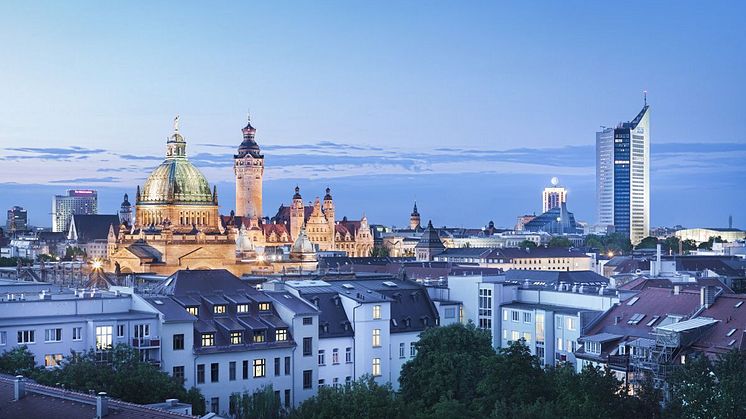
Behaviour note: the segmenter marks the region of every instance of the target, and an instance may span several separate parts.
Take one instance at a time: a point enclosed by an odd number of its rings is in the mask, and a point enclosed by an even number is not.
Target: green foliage
[[[569,248],[573,246],[573,244],[568,238],[559,236],[556,236],[551,238],[548,244],[548,247],[553,248]]]
[[[389,252],[388,248],[381,246],[375,246],[370,250],[370,254],[368,254],[372,257],[387,257],[389,256]]]
[[[330,418],[348,418],[363,419],[386,418],[396,419],[409,417],[405,413],[405,408],[400,397],[394,392],[389,384],[383,386],[376,383],[372,377],[366,376],[343,387],[324,387],[319,389],[317,395],[305,401],[296,409],[289,414],[291,418],[315,419]]]
[[[234,419],[278,419],[285,418],[287,415],[281,404],[279,398],[275,395],[272,385],[265,386],[250,394],[249,392],[235,393],[230,396],[230,411]]]
[[[85,250],[79,247],[72,246],[68,246],[65,250],[65,254],[62,260],[66,261],[70,261],[82,258],[86,258],[87,254]]]
[[[197,389],[187,390],[175,379],[151,364],[140,360],[138,350],[126,345],[120,344],[106,351],[100,352],[90,351],[83,353],[73,353],[63,360],[61,367],[49,370],[39,369],[33,376],[39,383],[54,386],[59,384],[69,389],[83,391],[93,390],[97,392],[104,391],[112,397],[126,401],[141,404],[161,402],[169,398],[176,398],[185,402],[191,402],[195,411],[204,411],[204,400]]]
[[[42,261],[46,262],[55,261],[57,260],[56,257],[50,254],[38,254],[36,258],[37,262],[42,262]]]
[[[12,375],[17,375],[32,376],[36,371],[34,354],[28,350],[27,346],[23,345],[4,352],[0,356],[0,372]]]
[[[32,262],[30,259],[15,257],[10,257],[8,258],[4,257],[0,257],[0,267],[14,267],[18,266],[18,261],[20,260],[23,265],[27,265]]]
[[[641,240],[635,248],[638,249],[656,249],[657,245],[659,242],[657,238],[656,237],[648,236]]]
[[[416,345],[417,355],[403,366],[400,377],[401,388],[400,393],[405,402],[414,406],[416,411],[426,417],[433,413],[439,402],[451,400],[465,404],[461,414],[465,417],[472,415],[467,408],[476,397],[477,386],[483,375],[485,362],[495,353],[491,345],[491,338],[489,332],[476,328],[472,323],[468,325],[455,324],[447,326],[429,329],[422,333],[419,341]]]
[[[712,250],[713,244],[714,243],[723,243],[728,241],[723,240],[721,236],[712,236],[710,237],[709,237],[708,241],[700,243],[698,247],[698,249],[703,250]]]
[[[628,237],[622,233],[612,233],[604,236],[594,235],[587,235],[584,243],[586,247],[597,249],[602,253],[607,253],[612,252],[617,255],[629,253],[632,249],[632,245]]]
[[[525,249],[527,248],[532,249],[537,247],[537,245],[534,241],[528,240],[523,240],[523,241],[519,243],[517,247],[521,249]]]

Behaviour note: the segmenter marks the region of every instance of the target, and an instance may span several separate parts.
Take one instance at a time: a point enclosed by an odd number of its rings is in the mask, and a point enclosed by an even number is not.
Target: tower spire
[[[177,114],[174,119],[174,123],[173,124],[174,128],[174,132],[178,132],[179,130],[179,115]]]
[[[647,90],[645,90],[643,91],[644,99],[644,106],[647,106]]]

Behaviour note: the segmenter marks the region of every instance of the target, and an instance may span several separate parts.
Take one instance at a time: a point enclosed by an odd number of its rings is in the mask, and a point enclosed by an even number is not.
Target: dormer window
[[[243,341],[243,336],[242,332],[238,331],[233,331],[235,332],[230,332],[230,343],[233,345],[241,344]]]
[[[586,341],[585,344],[585,348],[586,352],[593,354],[599,355],[601,352],[601,343],[599,342]]]
[[[226,311],[226,306],[224,305],[214,305],[214,309],[213,307],[214,314],[224,314]]]
[[[199,315],[199,307],[197,306],[189,306],[191,307],[186,307],[187,312],[192,315],[196,317],[200,316]]]
[[[215,334],[213,333],[203,333],[201,336],[201,342],[203,347],[211,347],[215,345]]]
[[[270,303],[266,302],[263,302],[258,304],[259,311],[265,311],[263,312],[270,311],[271,307]]]
[[[236,307],[236,312],[239,313],[248,313],[249,311],[249,305],[247,304],[238,304]]]
[[[277,329],[275,333],[275,340],[278,341],[286,341],[288,340],[288,336],[287,329],[283,328],[281,329]]]
[[[253,342],[256,343],[261,343],[265,342],[265,332],[260,330],[261,331],[254,331],[253,334]]]

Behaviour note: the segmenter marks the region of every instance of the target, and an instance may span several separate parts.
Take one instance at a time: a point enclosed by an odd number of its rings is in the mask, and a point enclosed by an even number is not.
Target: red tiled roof
[[[746,326],[746,294],[721,294],[715,301],[713,305],[703,311],[699,316],[713,318],[719,321],[709,329],[707,333],[693,345],[696,348],[711,354],[720,353],[724,353],[734,349],[744,349],[746,346],[746,341],[744,337]]]

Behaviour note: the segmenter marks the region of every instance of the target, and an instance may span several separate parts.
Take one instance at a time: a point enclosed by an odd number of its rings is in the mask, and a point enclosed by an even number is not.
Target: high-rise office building
[[[94,190],[68,190],[66,195],[55,195],[52,204],[52,230],[55,232],[68,232],[72,215],[91,215],[97,213],[97,192]]]
[[[17,231],[23,231],[27,230],[28,226],[28,221],[27,210],[19,206],[15,206],[7,211],[6,232],[9,233],[13,233]]]
[[[551,184],[552,186],[544,188],[542,195],[542,214],[554,208],[560,207],[562,203],[566,203],[567,197],[567,190],[563,187],[559,185],[559,179],[556,177],[551,177]]]
[[[636,244],[649,235],[650,205],[650,181],[649,177],[650,159],[650,110],[645,99],[644,107],[632,121],[621,123],[616,128],[605,128],[596,134],[596,166],[598,213],[599,223],[605,225],[613,225],[615,231],[628,234],[632,243]]]

